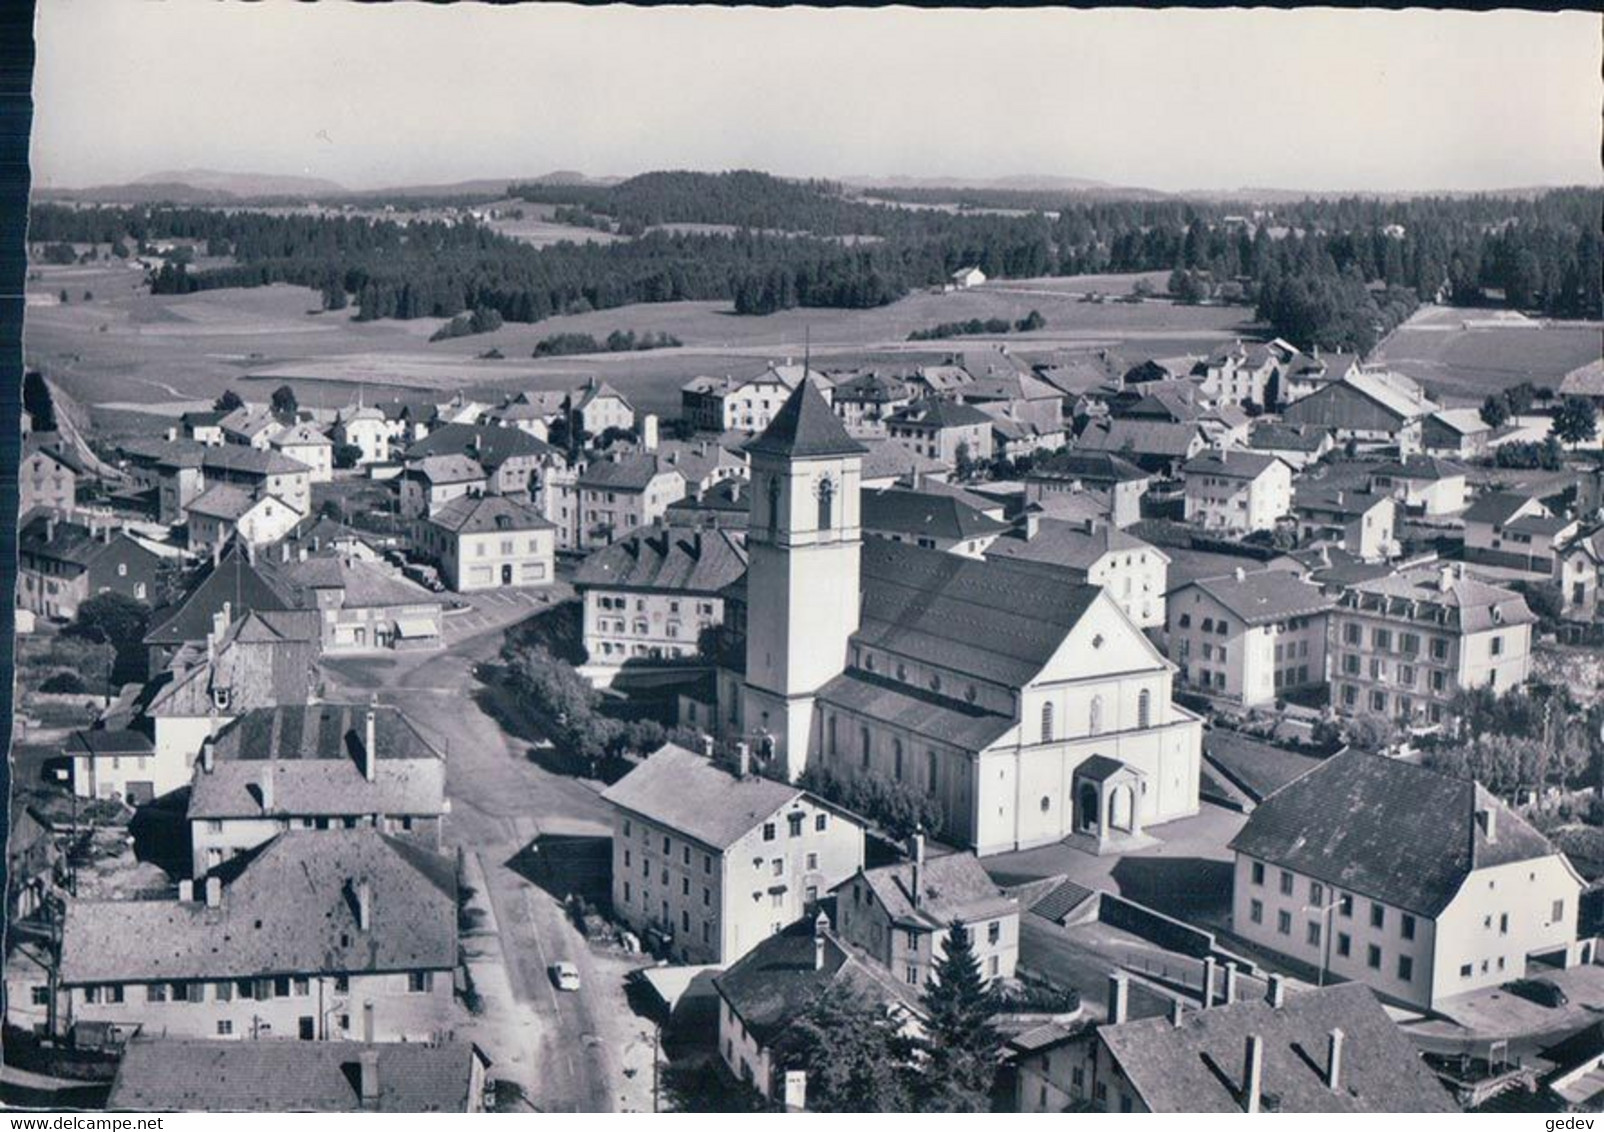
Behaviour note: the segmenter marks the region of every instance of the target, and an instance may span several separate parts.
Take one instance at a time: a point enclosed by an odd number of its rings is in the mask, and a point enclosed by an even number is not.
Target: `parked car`
[[[1523,978],[1503,985],[1506,991],[1543,1006],[1553,1008],[1565,1006],[1568,1002],[1568,997],[1562,989],[1550,980],[1545,978]]]
[[[550,976],[557,989],[564,991],[578,991],[581,986],[580,974],[575,964],[568,961],[560,961],[551,965]]]

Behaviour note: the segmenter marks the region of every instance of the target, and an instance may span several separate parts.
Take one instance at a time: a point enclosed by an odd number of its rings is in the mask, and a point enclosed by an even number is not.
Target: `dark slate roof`
[[[87,754],[93,757],[103,757],[151,754],[153,747],[151,739],[139,730],[106,730],[86,729],[72,732],[67,745],[70,752]]]
[[[1251,428],[1248,444],[1250,448],[1262,451],[1290,451],[1311,453],[1318,452],[1329,436],[1327,431],[1314,426],[1303,426],[1276,421],[1260,419]]]
[[[173,1038],[139,1038],[126,1046],[106,1106],[113,1111],[170,1112],[362,1112],[360,1060],[364,1050],[376,1055],[378,1095],[371,1111],[395,1113],[468,1112],[476,1062],[484,1056],[467,1041],[364,1043],[344,1041],[252,1041]]]
[[[587,465],[578,477],[578,487],[633,491],[644,491],[658,475],[667,473],[682,474],[658,456],[643,453],[619,456],[615,459],[610,457],[596,460]]]
[[[1482,786],[1397,760],[1356,751],[1344,751],[1270,795],[1255,810],[1230,846],[1233,850],[1321,880],[1336,887],[1432,918],[1447,906],[1472,870],[1550,856],[1556,852],[1547,840]],[[1495,810],[1495,836],[1489,840],[1474,818],[1477,809]]]
[[[1351,518],[1361,516],[1382,503],[1392,501],[1392,496],[1307,482],[1295,485],[1293,499],[1294,510],[1332,514]]]
[[[63,519],[55,519],[52,527],[52,517],[44,513],[36,513],[19,529],[17,547],[19,553],[88,568],[113,545],[123,554],[137,554],[155,562],[158,556],[122,532],[116,533],[108,543],[87,526]]]
[[[846,712],[875,720],[887,726],[976,751],[986,748],[1014,727],[1014,720],[1009,716],[989,711],[880,675],[854,669],[833,678],[816,693],[818,701]]]
[[[1294,572],[1283,570],[1261,570],[1238,577],[1234,575],[1197,580],[1195,585],[1248,625],[1273,623],[1294,617],[1316,615],[1330,610],[1336,603],[1318,587],[1303,581]]]
[[[459,451],[448,454],[428,455],[415,459],[409,458],[406,468],[406,476],[425,480],[432,484],[449,484],[482,482],[487,478],[484,467],[471,457]]]
[[[1034,463],[1026,479],[1078,479],[1086,483],[1097,485],[1150,480],[1152,475],[1115,453],[1106,451],[1086,451],[1069,449],[1052,454]]]
[[[309,473],[311,469],[306,465],[271,449],[261,450],[240,445],[205,446],[200,459],[202,467],[207,470],[243,473],[261,476],[295,473]]]
[[[312,557],[283,566],[280,575],[285,590],[295,598],[297,608],[317,609],[316,591],[322,589],[341,590],[344,608],[371,608],[410,605],[441,605],[441,599],[435,594],[384,566],[336,555]]]
[[[862,462],[861,479],[865,482],[886,478],[911,477],[924,474],[949,472],[950,468],[939,460],[915,452],[909,447],[894,440],[879,438],[864,438],[865,455]]]
[[[186,509],[187,513],[233,521],[238,520],[256,506],[259,501],[251,491],[232,483],[216,483],[191,502]]]
[[[943,932],[956,920],[966,923],[1015,915],[1020,911],[1016,900],[1004,894],[972,853],[959,852],[938,856],[929,856],[918,870],[918,900],[915,904],[914,880],[915,868],[910,860],[863,871],[862,875],[896,926],[913,926]]]
[[[146,645],[169,644],[204,640],[213,629],[213,617],[227,603],[230,607],[232,616],[237,617],[248,611],[283,611],[291,607],[283,593],[236,548],[227,552],[216,565],[207,568],[207,573],[179,603],[157,613],[153,619],[155,623],[143,639]]]
[[[275,975],[452,969],[457,963],[457,887],[454,861],[369,828],[320,831],[284,831],[266,845],[224,889],[220,908],[209,908],[204,901],[76,901],[69,904],[63,927],[60,975],[65,984],[261,977]],[[363,933],[357,923],[355,887],[362,880],[369,882],[372,901],[371,929]]]
[[[688,594],[713,594],[746,572],[747,556],[743,544],[728,531],[665,527],[644,527],[589,555],[575,574],[574,585],[579,588],[617,588],[665,590]]]
[[[1480,497],[1464,512],[1463,519],[1467,522],[1485,522],[1497,526],[1506,523],[1523,507],[1528,505],[1533,501],[1527,496],[1509,492],[1491,492]]]
[[[1283,786],[1320,765],[1322,759],[1316,756],[1286,749],[1226,728],[1214,727],[1203,732],[1203,753],[1205,760],[1256,803]]]
[[[740,779],[699,754],[669,742],[601,794],[603,800],[714,849],[722,850],[805,795],[801,788],[752,774]]]
[[[428,435],[406,448],[406,460],[411,461],[433,456],[465,456],[476,461],[484,470],[493,471],[511,458],[537,458],[558,452],[553,446],[518,428],[494,425],[485,426],[451,423],[432,429]]]
[[[1091,424],[1077,440],[1077,446],[1091,451],[1130,452],[1142,455],[1176,458],[1185,457],[1200,433],[1200,427],[1194,423],[1153,420],[1121,419]]]
[[[1093,521],[1091,525],[1042,516],[1038,521],[1035,537],[1027,537],[1027,528],[1017,527],[993,542],[986,552],[988,558],[1015,558],[1051,564],[1083,574],[1107,554],[1124,551],[1149,553],[1166,562],[1170,559],[1165,552],[1106,522]]]
[[[825,990],[837,986],[866,999],[904,1007],[912,1006],[911,995],[872,963],[860,959],[830,932],[824,934],[824,964],[817,966],[813,923],[805,918],[763,941],[712,981],[718,991],[761,1047],[771,1048]]]
[[[911,395],[908,386],[897,378],[874,371],[868,371],[849,376],[836,382],[833,389],[833,398],[836,402],[847,401],[882,404],[907,398]]]
[[[850,437],[813,380],[809,378],[799,383],[763,433],[744,447],[748,453],[797,458],[807,458],[842,455],[861,455],[865,448]]]
[[[1206,475],[1249,480],[1256,479],[1275,464],[1284,463],[1279,457],[1269,453],[1243,450],[1204,452],[1187,461],[1182,470],[1185,475]]]
[[[1179,1027],[1164,1016],[1102,1026],[1097,1032],[1132,1088],[1152,1112],[1242,1112],[1240,1084],[1246,1038],[1257,1035],[1262,1042],[1261,1110],[1288,1112],[1459,1112],[1458,1105],[1421,1059],[1409,1038],[1392,1022],[1368,986],[1352,983],[1289,994],[1279,1009],[1259,997],[1184,1014]],[[1324,1077],[1328,1035],[1336,1028],[1345,1034],[1339,1089],[1329,1088]]]
[[[440,753],[421,735],[402,711],[392,706],[349,703],[292,704],[247,712],[218,733],[213,744],[217,760],[352,760],[365,741],[367,712],[373,711],[375,744],[380,759],[440,759]]]
[[[928,398],[911,403],[898,410],[888,418],[891,423],[901,426],[914,426],[931,429],[957,428],[978,425],[990,425],[993,419],[981,410],[954,400],[943,398]]]
[[[1467,469],[1461,465],[1439,457],[1427,455],[1412,455],[1402,460],[1389,462],[1373,470],[1372,476],[1384,475],[1400,479],[1439,481],[1445,479],[1465,477]]]
[[[1007,528],[1004,524],[984,514],[953,496],[898,488],[868,490],[861,493],[861,524],[865,530],[884,531],[951,540],[962,540],[998,534]]]
[[[464,496],[447,503],[428,519],[429,523],[460,535],[507,531],[524,531],[554,529],[554,525],[532,507],[500,495]]]
[[[1384,603],[1392,617],[1441,624],[1456,625],[1465,632],[1479,632],[1502,625],[1512,626],[1536,622],[1536,617],[1519,592],[1464,576],[1462,564],[1457,567],[1424,568],[1404,573],[1394,573],[1352,586],[1344,601],[1362,608],[1375,608]],[[1435,615],[1439,609],[1447,612],[1447,621],[1437,621]]]
[[[1064,583],[1061,574],[1036,564],[1006,560],[980,561],[883,539],[870,539],[862,545],[860,574],[863,593],[859,628],[853,642],[927,660],[934,665],[1019,687],[1038,673],[1101,592],[1097,586]]]

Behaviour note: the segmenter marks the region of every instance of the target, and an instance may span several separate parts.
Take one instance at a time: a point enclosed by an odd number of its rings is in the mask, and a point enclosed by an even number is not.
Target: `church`
[[[1104,591],[1020,560],[979,561],[888,540],[862,538],[858,511],[862,446],[850,437],[811,380],[801,382],[763,433],[747,445],[753,490],[746,577],[727,591],[729,643],[719,665],[712,716],[721,737],[744,742],[791,780],[813,764],[842,775],[873,774],[937,798],[945,817],[941,838],[987,855],[1072,839],[1094,853],[1118,852],[1155,843],[1147,828],[1197,813],[1202,720],[1171,702],[1173,667]]]

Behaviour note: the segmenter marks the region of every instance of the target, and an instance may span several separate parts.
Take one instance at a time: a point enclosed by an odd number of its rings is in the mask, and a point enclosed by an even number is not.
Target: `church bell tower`
[[[748,538],[746,667],[742,716],[748,739],[756,751],[769,754],[793,781],[804,770],[811,740],[815,692],[845,669],[848,642],[859,623],[861,533],[859,511],[862,446],[850,436],[807,373],[764,432],[745,447],[751,463],[751,515]]]

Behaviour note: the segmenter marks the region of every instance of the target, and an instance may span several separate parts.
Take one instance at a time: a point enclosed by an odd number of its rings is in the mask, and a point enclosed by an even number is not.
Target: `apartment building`
[[[1210,531],[1231,534],[1244,534],[1274,528],[1278,519],[1290,512],[1292,503],[1292,469],[1283,461],[1274,455],[1246,450],[1205,452],[1187,461],[1182,469],[1185,485],[1185,519]]]
[[[1273,703],[1289,690],[1320,685],[1326,681],[1327,634],[1333,599],[1289,571],[1269,570],[1249,574],[1239,570],[1232,576],[1200,580],[1181,587],[1169,596],[1167,618],[1168,651],[1183,684],[1211,696],[1251,707]]]

